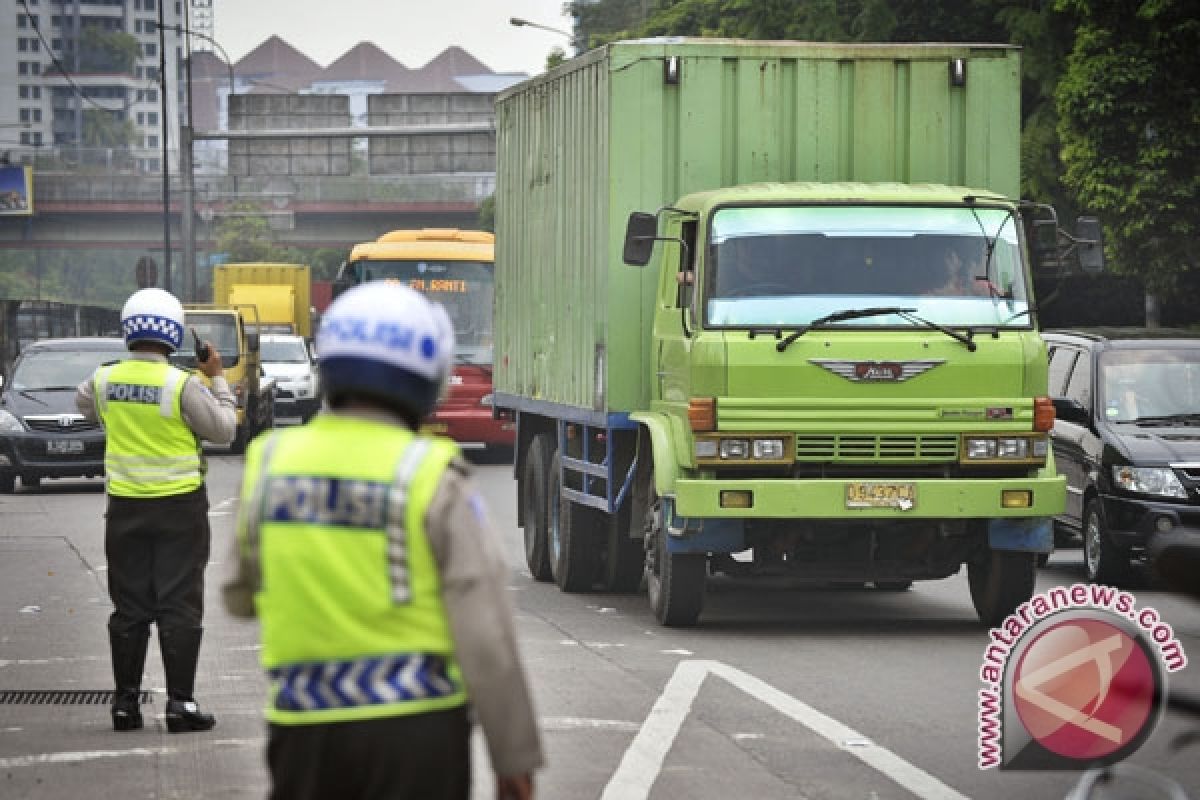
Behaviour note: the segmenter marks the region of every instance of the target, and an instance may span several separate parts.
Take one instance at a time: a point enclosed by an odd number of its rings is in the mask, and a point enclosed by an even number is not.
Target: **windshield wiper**
[[[1183,413],[1149,416],[1140,416],[1130,421],[1136,424],[1167,424],[1183,422],[1200,422],[1200,412]]]
[[[45,386],[43,387],[38,387],[38,391],[74,391],[78,386]]]
[[[898,314],[902,315],[916,311],[916,308],[890,307],[870,307],[858,309],[847,309],[829,314],[813,320],[808,324],[795,329],[775,345],[778,352],[783,352],[801,336],[813,328],[830,323],[889,314]]]
[[[14,390],[23,397],[27,399],[38,403],[42,405],[49,405],[45,402],[30,393],[28,390],[20,389]]]
[[[959,341],[965,345],[969,352],[975,352],[977,348],[977,344],[973,340],[974,329],[968,327],[968,333],[964,334],[939,324],[917,316],[907,312],[898,312],[898,315],[905,319],[922,325],[928,328],[939,331]]]

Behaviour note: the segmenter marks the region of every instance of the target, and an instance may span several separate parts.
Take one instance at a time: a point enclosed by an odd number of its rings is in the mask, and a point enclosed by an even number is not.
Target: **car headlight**
[[[1169,468],[1154,467],[1113,466],[1112,471],[1114,485],[1126,491],[1182,499],[1186,499],[1187,493],[1173,470]]]
[[[23,425],[18,418],[9,412],[0,409],[0,432],[22,432],[25,430]]]

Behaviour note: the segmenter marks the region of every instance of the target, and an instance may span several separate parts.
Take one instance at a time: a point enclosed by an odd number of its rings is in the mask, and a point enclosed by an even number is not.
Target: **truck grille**
[[[796,456],[798,461],[863,461],[914,460],[954,462],[958,457],[958,437],[954,435],[905,436],[901,435],[873,435],[867,434],[823,435],[798,434],[796,441]]]

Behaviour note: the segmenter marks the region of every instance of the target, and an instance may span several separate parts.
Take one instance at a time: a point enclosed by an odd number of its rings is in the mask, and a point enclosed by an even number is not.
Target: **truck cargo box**
[[[936,183],[976,187],[1016,198],[1019,191],[1019,51],[1008,45],[925,44],[847,45],[702,39],[661,39],[612,43],[504,92],[497,100],[496,283],[496,403],[503,407],[566,406],[584,421],[649,407],[656,271],[631,268],[621,261],[625,224],[630,211],[656,209],[689,192],[747,183],[804,181]]]
[[[304,264],[255,263],[224,263],[215,268],[213,278],[214,302],[219,305],[256,305],[260,324],[263,332],[294,333],[311,338],[311,268]]]

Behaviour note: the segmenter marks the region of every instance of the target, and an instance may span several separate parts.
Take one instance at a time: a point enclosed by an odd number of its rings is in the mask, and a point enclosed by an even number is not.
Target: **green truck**
[[[1065,507],[1065,481],[1055,471],[1047,434],[1055,419],[1031,278],[1035,266],[1062,261],[1063,242],[1090,267],[1102,257],[1095,226],[1082,219],[1077,238],[1059,229],[1053,209],[1019,201],[1019,50],[1006,45],[855,45],[653,38],[610,44],[506,91],[497,100],[495,413],[516,420],[518,511],[530,572],[566,591],[633,591],[644,582],[656,617],[664,625],[693,625],[702,611],[706,583],[712,576],[768,577],[896,591],[967,568],[972,601],[983,623],[996,624],[1032,595],[1038,558],[1053,549],[1051,518]]]

